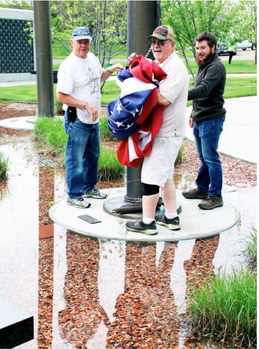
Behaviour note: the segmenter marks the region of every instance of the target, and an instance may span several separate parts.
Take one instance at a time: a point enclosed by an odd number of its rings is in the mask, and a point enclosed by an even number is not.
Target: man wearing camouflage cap
[[[163,118],[163,122],[161,127],[153,142],[151,154],[144,159],[141,174],[141,180],[143,187],[142,207],[143,211],[143,216],[141,220],[135,221],[130,221],[126,223],[126,228],[131,231],[152,235],[157,234],[155,215],[158,200],[161,192],[161,194],[165,208],[165,214],[157,218],[157,223],[161,225],[165,226],[171,230],[180,230],[180,221],[177,214],[176,201],[176,192],[173,180],[174,164],[183,140],[187,123],[186,116],[186,108],[189,80],[186,68],[184,64],[175,51],[175,43],[173,31],[166,25],[162,25],[157,27],[149,37],[152,51],[155,58],[155,62],[160,66],[167,75],[166,79],[162,80],[159,85],[158,104],[164,105]]]

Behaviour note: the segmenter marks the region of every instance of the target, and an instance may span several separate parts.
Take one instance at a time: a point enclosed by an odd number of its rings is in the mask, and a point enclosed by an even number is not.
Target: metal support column
[[[136,52],[137,54],[146,55],[149,48],[149,42],[147,38],[160,23],[160,1],[128,1],[128,21],[127,49],[128,57],[132,52]],[[141,169],[141,165],[137,168],[133,168],[127,167],[127,178],[126,183],[127,193],[125,199],[128,201],[141,201],[142,193],[142,188],[140,180]]]
[[[34,21],[36,56],[37,86],[38,102],[38,115],[42,115],[52,117],[54,117],[54,102],[53,85],[52,58],[51,41],[50,18],[49,1],[34,1]]]

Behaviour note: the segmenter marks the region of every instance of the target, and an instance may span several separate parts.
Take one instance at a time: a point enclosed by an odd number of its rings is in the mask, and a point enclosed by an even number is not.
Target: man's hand
[[[103,82],[107,80],[111,75],[113,72],[120,71],[124,69],[124,68],[125,67],[120,64],[116,64],[114,65],[113,65],[104,70],[102,75],[101,78],[101,82]]]
[[[88,113],[90,116],[92,122],[95,122],[98,118],[99,114],[98,116],[98,111],[91,105],[87,103],[86,103],[84,108]]]
[[[112,73],[118,71],[120,71],[124,69],[124,68],[125,67],[120,64],[116,64],[111,66],[107,69]]]
[[[130,63],[132,59],[136,57],[138,55],[134,52],[130,54],[128,58],[128,63]]]
[[[194,122],[192,118],[189,118],[189,124],[190,128],[193,128],[194,124]]]

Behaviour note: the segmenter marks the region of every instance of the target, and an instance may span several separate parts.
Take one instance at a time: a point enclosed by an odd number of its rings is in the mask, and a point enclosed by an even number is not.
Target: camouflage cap
[[[172,30],[169,26],[165,25],[159,25],[148,38],[154,37],[160,40],[174,40],[174,35]]]

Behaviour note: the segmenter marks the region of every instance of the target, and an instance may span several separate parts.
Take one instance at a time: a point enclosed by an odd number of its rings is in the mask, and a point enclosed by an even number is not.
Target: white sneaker
[[[84,208],[82,209],[89,208],[91,205],[92,204],[83,199],[83,197],[80,197],[76,198],[69,198],[67,199],[67,203],[72,206],[79,208]]]
[[[100,199],[104,199],[108,196],[106,195],[108,194],[104,193],[101,192],[95,188],[94,189],[88,192],[84,193],[82,197],[85,198],[91,198]]]

